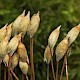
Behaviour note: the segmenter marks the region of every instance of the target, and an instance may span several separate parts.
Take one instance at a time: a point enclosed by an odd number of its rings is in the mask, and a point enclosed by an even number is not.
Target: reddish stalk
[[[24,80],[24,74],[22,72],[22,80]]]
[[[6,67],[4,67],[4,80],[6,80]]]
[[[66,65],[66,80],[68,80],[68,71],[67,60],[67,55],[65,55],[66,61],[65,59],[66,63],[65,61]]]
[[[67,64],[67,60],[66,62],[68,53],[69,47],[65,54],[64,59],[64,60],[61,72],[60,79],[61,80],[62,80],[62,77],[65,66],[66,66],[67,72],[68,74],[68,70],[66,64]]]
[[[47,64],[47,80],[49,80],[49,64]]]
[[[62,80],[62,77],[65,66],[65,60],[66,58],[64,56],[64,60],[61,72],[60,79],[61,80]]]
[[[8,54],[9,58],[8,67],[8,80],[10,80],[11,75],[10,70],[10,62],[11,56],[9,52]]]
[[[55,80],[55,76],[54,69],[53,63],[52,54],[52,50],[50,48],[51,60],[52,72],[54,80]]]
[[[0,80],[1,80],[1,62],[0,64]]]
[[[57,61],[56,73],[56,80],[58,80],[58,66],[59,62]]]
[[[10,69],[11,73],[12,73],[16,80],[19,80],[15,73],[13,71],[11,67]]]
[[[32,74],[32,70],[29,63],[26,61],[27,64],[30,69],[30,73]]]
[[[10,65],[11,57],[10,53],[8,53],[9,58],[8,67],[8,80],[11,80],[12,80],[12,75],[11,74],[12,73],[16,80],[19,80],[17,76],[15,74],[10,66],[11,64]],[[10,72],[11,70],[11,73]],[[10,79],[10,78],[11,78],[11,79]]]
[[[33,54],[33,37],[31,37],[30,40],[30,60],[32,73],[31,74],[31,80],[35,80],[35,78],[34,67]]]
[[[26,80],[29,80],[27,74],[26,76]]]

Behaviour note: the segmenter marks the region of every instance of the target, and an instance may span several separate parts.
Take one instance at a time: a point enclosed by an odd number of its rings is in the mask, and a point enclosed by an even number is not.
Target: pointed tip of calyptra
[[[40,15],[40,11],[39,12],[38,10],[37,15]]]
[[[56,29],[60,30],[61,26],[62,25],[58,26],[58,28]]]
[[[6,23],[4,27],[8,26],[8,23]]]
[[[12,25],[13,23],[14,22],[9,23]]]
[[[37,16],[35,17],[39,17],[40,13],[40,11],[38,11],[35,15],[34,13],[32,17]]]
[[[8,26],[8,24],[7,22],[4,26],[4,27],[1,28],[4,29]]]
[[[80,23],[76,26],[79,27],[80,27]]]
[[[35,14],[33,15],[38,16],[40,15],[40,11],[39,11]]]
[[[36,15],[36,16],[40,22],[40,11],[38,11]]]
[[[29,16],[30,18],[30,12],[29,10],[26,16]]]
[[[80,23],[77,25],[80,26]]]
[[[7,23],[3,26],[6,27],[8,26],[8,23]]]
[[[28,11],[29,16],[30,15],[30,11]]]
[[[12,27],[13,22],[8,25],[8,26]]]
[[[77,27],[79,30],[80,33],[80,22],[77,26]]]
[[[21,15],[24,16],[25,16],[26,9],[25,11],[24,9]]]

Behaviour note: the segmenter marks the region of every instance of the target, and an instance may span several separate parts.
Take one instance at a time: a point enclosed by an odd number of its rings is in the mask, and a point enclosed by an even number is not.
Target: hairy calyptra
[[[55,50],[56,56],[56,61],[58,61],[64,56],[68,49],[69,45],[69,37],[65,37],[58,45],[56,48],[56,52]]]
[[[18,33],[22,32],[22,37],[23,39],[25,34],[26,34],[28,26],[29,28],[30,22],[30,11],[28,11],[28,14],[22,18],[21,23],[20,21],[20,25],[18,29]]]
[[[0,29],[0,43],[2,39],[5,38],[6,34],[6,28],[8,24],[5,25],[5,26]]]
[[[21,61],[26,62],[26,60],[29,64],[29,61],[26,48],[24,44],[21,42],[19,42],[17,51]]]
[[[19,57],[18,53],[14,53],[12,57],[11,58],[11,68],[13,69],[18,65]]]
[[[27,33],[31,36],[29,37],[31,37],[35,34],[39,26],[40,21],[39,12],[38,10],[38,13],[33,15],[31,18],[31,21],[29,26],[28,27]]]
[[[8,45],[7,53],[10,53],[11,57],[13,54],[16,50],[18,46],[18,44],[21,39],[21,33],[19,34],[14,36],[10,41]]]
[[[51,59],[50,49],[48,45],[47,45],[45,49],[44,56],[44,63],[45,61],[48,65],[50,63]],[[53,56],[53,53],[52,54]]]
[[[74,27],[68,32],[67,37],[69,37],[70,40],[69,45],[71,45],[76,39],[80,31],[80,24]]]
[[[17,17],[14,21],[12,27],[12,36],[14,36],[18,34],[18,30],[20,26],[20,24],[25,15],[25,9],[22,14]]]
[[[14,23],[10,23],[6,28],[6,35],[8,39],[9,42],[11,36],[12,30],[12,24]]]
[[[7,52],[8,42],[8,38],[6,36],[5,39],[4,37],[0,43],[0,59],[3,59],[5,56]]]
[[[27,63],[20,60],[19,61],[19,66],[22,72],[26,75],[27,75],[28,70],[28,66],[29,67]]]
[[[53,30],[48,39],[48,44],[51,49],[53,49],[56,43],[59,36],[60,30],[61,25],[58,27],[54,30]]]

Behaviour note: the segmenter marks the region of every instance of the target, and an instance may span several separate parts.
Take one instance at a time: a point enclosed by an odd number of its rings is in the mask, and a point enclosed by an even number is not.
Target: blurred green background
[[[58,27],[56,26],[62,25],[61,30],[60,36],[58,41],[56,45],[64,38],[69,30],[73,27],[79,24],[80,22],[80,0],[0,0],[0,27],[3,27],[6,23],[10,23],[15,20],[16,17],[22,13],[25,8],[26,12],[26,14],[29,10],[31,13],[31,17],[34,13],[38,13],[36,12],[40,11],[40,16],[41,20],[39,28],[37,32],[34,37],[34,60],[35,70],[36,80],[46,80],[46,63],[43,62],[43,58],[45,47],[46,47],[48,38],[50,33],[56,28]],[[68,58],[68,66],[69,76],[69,80],[80,80],[80,33],[78,37],[76,40],[71,46],[71,52],[70,52],[71,54]],[[29,56],[29,36],[27,36],[27,33],[25,36],[24,43],[26,46],[28,53]],[[60,74],[60,73],[62,65],[63,59],[62,59],[59,64],[59,76]],[[19,68],[18,70],[19,66],[18,68],[17,66],[17,71],[19,79],[21,76],[21,72]],[[56,66],[55,57],[55,53],[53,58],[54,60],[54,68],[56,72]],[[50,80],[53,80],[52,75],[51,68],[51,64],[50,66]],[[63,80],[65,80],[65,72],[64,70]],[[28,74],[30,78],[30,72],[29,74],[30,70],[28,73]],[[55,47],[56,49],[56,46]]]

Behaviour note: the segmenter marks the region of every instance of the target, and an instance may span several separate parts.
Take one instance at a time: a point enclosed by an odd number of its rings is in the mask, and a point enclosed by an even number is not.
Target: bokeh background
[[[29,11],[31,12],[31,16],[39,11],[40,11],[40,17],[41,19],[39,28],[37,32],[34,37],[34,60],[35,70],[36,80],[46,80],[46,63],[43,62],[44,51],[47,44],[47,42],[49,35],[57,26],[62,25],[61,30],[60,36],[57,43],[55,47],[56,49],[57,44],[64,38],[69,30],[73,27],[79,24],[80,22],[80,0],[0,0],[0,28],[4,26],[6,23],[10,23],[15,20],[16,17],[22,13],[25,8],[27,14],[28,10]],[[78,37],[76,40],[71,46],[71,50],[70,54],[68,58],[68,66],[69,76],[69,80],[80,80],[80,33]],[[24,44],[25,44],[29,55],[29,36],[27,34],[25,35]],[[16,72],[20,80],[21,80],[21,72],[18,66],[16,68]],[[62,59],[59,64],[59,76],[61,70],[63,59]],[[56,72],[56,66],[55,57],[55,53],[53,58],[54,60],[54,68]],[[50,80],[54,80],[52,78],[51,65],[50,66]],[[64,70],[63,80],[65,80],[65,72]],[[28,75],[30,78],[30,72],[29,70]],[[2,67],[4,67],[4,64],[2,64]],[[1,70],[3,71],[3,69]],[[3,74],[3,72],[1,73]]]

